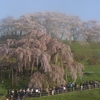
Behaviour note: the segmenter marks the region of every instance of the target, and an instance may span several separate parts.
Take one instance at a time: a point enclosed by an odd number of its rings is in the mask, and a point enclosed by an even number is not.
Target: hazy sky
[[[73,15],[78,16],[83,20],[88,20],[95,19],[100,21],[100,0],[0,0],[0,19],[4,18],[8,16],[18,17],[24,14],[38,12],[44,12],[48,11],[53,12],[61,12],[65,13],[69,15]]]

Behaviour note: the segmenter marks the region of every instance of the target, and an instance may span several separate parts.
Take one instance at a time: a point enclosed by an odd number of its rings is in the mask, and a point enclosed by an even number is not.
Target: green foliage
[[[13,35],[3,35],[0,37],[0,41],[6,41],[8,39],[19,39],[17,38],[21,37],[21,35],[11,34]]]
[[[27,88],[28,84],[29,78],[28,76],[23,76],[25,77],[20,77],[18,80],[18,82],[16,86],[14,87],[18,89],[24,88]]]
[[[74,59],[79,62],[84,60],[85,58],[86,60],[86,56],[84,55],[78,54],[74,54]]]
[[[11,82],[11,79],[5,79],[3,84],[2,85],[2,89],[3,87],[6,91],[7,90],[12,88]]]
[[[7,42],[5,41],[0,41],[0,44],[5,44]]]
[[[99,60],[92,57],[87,60],[87,61],[89,65],[93,65],[97,64]]]
[[[14,57],[10,58],[7,56],[2,56],[4,57],[0,57],[0,61],[5,61],[11,63],[16,63],[17,61],[18,60]]]
[[[8,48],[17,48],[19,46],[15,45],[12,45]]]
[[[4,95],[6,92],[6,90],[3,84],[3,83],[0,82],[0,97]]]

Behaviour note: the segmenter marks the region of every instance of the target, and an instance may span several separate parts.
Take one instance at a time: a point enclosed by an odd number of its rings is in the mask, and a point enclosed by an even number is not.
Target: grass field
[[[0,98],[8,91],[4,88],[2,83],[0,83]]]
[[[83,74],[84,72],[82,79],[79,79],[78,77],[77,82],[79,82],[77,83],[86,81],[91,80],[89,81],[96,80],[100,80],[100,43],[90,43],[90,45],[81,45],[78,43],[71,43],[70,46],[75,60],[83,64],[84,66]],[[89,61],[90,59],[90,63],[89,65]]]
[[[88,90],[82,91],[74,92],[63,94],[51,96],[45,97],[32,98],[28,98],[25,100],[100,100],[100,89],[97,89],[93,90]]]

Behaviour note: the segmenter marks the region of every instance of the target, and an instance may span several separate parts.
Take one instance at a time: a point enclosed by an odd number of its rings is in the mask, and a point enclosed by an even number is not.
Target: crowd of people
[[[81,84],[74,83],[70,83],[63,85],[49,88],[43,89],[39,87],[40,88],[33,88],[19,89],[20,90],[14,89],[8,90],[7,96],[7,100],[23,100],[27,97],[38,97],[42,96],[53,95],[62,93],[67,92],[76,91],[88,89],[96,88],[100,88],[100,81],[86,81],[88,82],[79,83]]]

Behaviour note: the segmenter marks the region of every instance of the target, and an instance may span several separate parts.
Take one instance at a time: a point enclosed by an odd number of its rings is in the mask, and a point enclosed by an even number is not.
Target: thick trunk
[[[16,86],[17,84],[17,72],[12,66],[12,87]]]
[[[58,62],[58,54],[56,54],[55,57],[55,58],[54,60],[56,65]]]
[[[60,52],[60,67],[64,66],[63,65],[62,60],[62,54]]]
[[[17,71],[15,71],[14,80],[15,78],[14,83],[15,87],[17,84]]]
[[[3,71],[1,66],[0,71],[0,80],[3,80]]]
[[[12,87],[14,87],[14,73],[13,66],[11,70],[12,70]]]
[[[9,73],[8,77],[10,80],[11,76],[11,69],[9,69]]]

